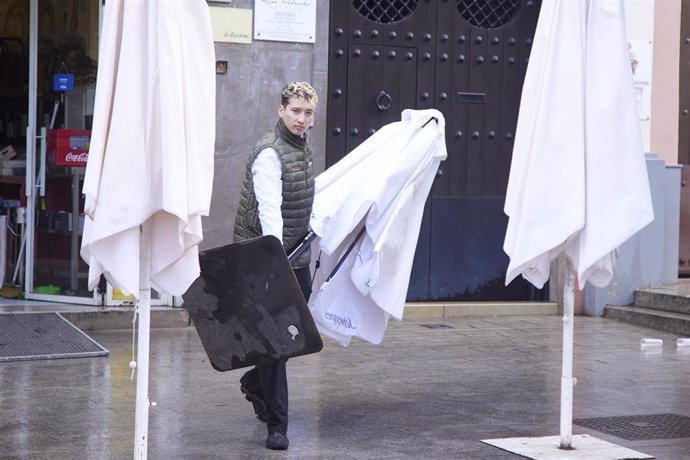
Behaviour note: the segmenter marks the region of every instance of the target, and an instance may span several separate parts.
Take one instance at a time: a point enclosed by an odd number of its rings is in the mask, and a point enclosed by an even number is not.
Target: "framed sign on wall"
[[[243,8],[209,7],[213,32],[214,41],[219,42],[234,43],[251,44],[252,40],[252,10]]]
[[[316,0],[256,0],[254,8],[254,40],[265,40],[291,42],[315,43]]]

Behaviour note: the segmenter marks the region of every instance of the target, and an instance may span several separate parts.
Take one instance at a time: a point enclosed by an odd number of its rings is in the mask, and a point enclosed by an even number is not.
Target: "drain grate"
[[[673,414],[654,414],[652,415],[622,416],[610,417],[575,419],[574,423],[578,425],[628,440],[643,440],[664,439],[683,438],[690,437],[690,417]]]
[[[28,313],[0,314],[0,362],[45,359],[103,356],[108,355],[108,351],[59,314],[52,313]]]
[[[443,324],[423,324],[422,327],[423,327],[435,330],[444,329],[453,329],[453,327],[449,325]]]

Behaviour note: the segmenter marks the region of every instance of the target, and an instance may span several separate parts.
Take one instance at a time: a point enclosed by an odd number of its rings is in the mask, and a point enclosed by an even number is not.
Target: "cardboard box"
[[[50,165],[56,166],[79,167],[85,167],[88,159],[88,153],[90,142],[91,130],[56,129],[58,130],[49,130],[48,134],[47,151],[47,158]]]

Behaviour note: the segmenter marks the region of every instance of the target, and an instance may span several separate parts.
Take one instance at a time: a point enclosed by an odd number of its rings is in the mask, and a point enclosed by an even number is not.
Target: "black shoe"
[[[257,419],[265,423],[267,421],[268,415],[265,402],[263,398],[243,385],[241,385],[240,388],[241,392],[244,394],[246,399],[252,403],[254,411],[256,415]]]
[[[289,441],[285,433],[277,431],[269,434],[266,440],[266,448],[274,450],[284,450],[288,449]]]

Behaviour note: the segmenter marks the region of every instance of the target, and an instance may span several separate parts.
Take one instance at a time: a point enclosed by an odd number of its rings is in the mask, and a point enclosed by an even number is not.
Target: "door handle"
[[[384,111],[389,109],[392,101],[391,97],[384,91],[380,91],[377,96],[376,99],[377,106],[379,110],[380,111]]]

